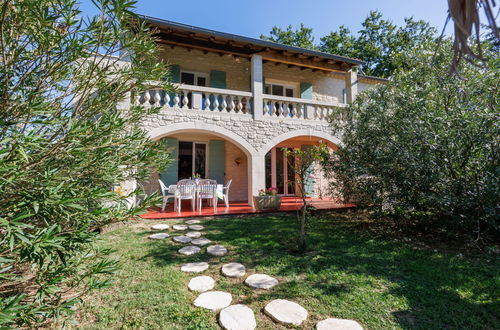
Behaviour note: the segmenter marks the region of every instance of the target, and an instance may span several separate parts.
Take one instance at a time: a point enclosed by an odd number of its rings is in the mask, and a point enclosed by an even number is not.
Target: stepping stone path
[[[188,243],[192,241],[192,238],[185,236],[177,236],[173,237],[173,240],[179,243]]]
[[[174,225],[171,227],[175,230],[181,231],[186,230],[187,230],[188,227],[185,225]]]
[[[197,238],[201,237],[202,233],[198,231],[190,231],[185,234],[185,236],[192,238]]]
[[[287,325],[294,325],[299,326],[308,317],[308,313],[303,307],[296,303],[288,300],[280,299],[276,299],[267,304],[264,309],[264,312],[274,320],[280,323]]]
[[[195,245],[202,246],[207,244],[212,243],[212,241],[208,239],[204,238],[197,238],[199,239],[195,239],[190,242]]]
[[[222,328],[226,330],[252,330],[256,328],[256,322],[253,310],[246,306],[241,304],[236,305],[232,305],[223,309],[219,315],[219,322]]]
[[[198,231],[200,231],[204,229],[204,226],[200,225],[196,225],[196,224],[194,225],[189,225],[189,227],[187,227],[191,230]]]
[[[186,220],[185,223],[189,225],[198,224],[202,221],[199,220],[193,219],[189,220]]]
[[[223,266],[221,270],[221,271],[224,276],[229,277],[237,278],[241,277],[246,274],[246,270],[245,266],[239,263],[229,263],[224,265]]]
[[[214,246],[209,246],[207,249],[207,253],[214,256],[222,256],[226,255],[228,251],[227,250],[224,246],[220,245],[212,245]]]
[[[269,289],[273,287],[278,284],[278,280],[268,275],[264,274],[253,274],[246,278],[245,283],[249,286],[253,288],[262,289]]]
[[[170,228],[170,226],[166,224],[158,224],[151,226],[151,229],[154,230],[166,230]]]
[[[329,318],[324,320],[317,323],[316,328],[318,330],[363,330],[362,326],[357,322],[353,320],[341,319],[333,318]]]
[[[209,266],[209,264],[205,262],[194,262],[190,263],[187,263],[181,266],[181,271],[191,273],[198,273],[206,270]]]
[[[169,234],[163,233],[156,233],[158,234],[153,234],[147,237],[150,239],[156,239],[154,240],[164,239],[169,237]]]
[[[178,253],[185,255],[189,255],[187,256],[193,255],[197,253],[201,250],[199,247],[190,245],[182,248],[178,250]]]
[[[222,309],[230,305],[232,300],[232,297],[230,293],[219,291],[209,291],[199,295],[194,302],[194,306],[200,307],[214,311]]]
[[[188,285],[188,287],[191,291],[204,292],[212,289],[215,285],[215,281],[212,277],[208,276],[199,276],[191,279]]]

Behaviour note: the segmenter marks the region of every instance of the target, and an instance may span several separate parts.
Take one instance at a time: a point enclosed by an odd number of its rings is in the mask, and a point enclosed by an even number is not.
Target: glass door
[[[207,170],[207,143],[205,142],[179,141],[178,160],[178,180],[185,179],[193,178],[195,174],[199,174],[201,178],[206,178]]]
[[[266,189],[273,186],[278,189],[278,194],[283,195],[295,195],[295,187],[294,172],[293,168],[295,159],[292,155],[286,155],[286,151],[288,148],[279,148],[274,148],[265,156],[266,184]]]

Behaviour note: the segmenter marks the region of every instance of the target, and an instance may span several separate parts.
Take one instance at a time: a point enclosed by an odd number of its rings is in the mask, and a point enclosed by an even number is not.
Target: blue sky
[[[416,19],[422,19],[428,21],[441,32],[447,15],[447,0],[336,0],[229,0],[194,1],[190,0],[138,0],[136,12],[141,14],[215,30],[257,38],[262,34],[268,34],[273,25],[284,27],[290,24],[295,27],[303,23],[307,26],[313,28],[316,42],[319,42],[319,38],[335,30],[343,24],[349,27],[352,31],[356,32],[361,28],[360,24],[371,10],[378,9],[383,13],[385,18],[390,20],[398,25],[402,25],[405,17],[412,16]],[[95,13],[89,0],[81,0],[81,8],[86,15]],[[448,24],[446,34],[452,34],[451,24]]]

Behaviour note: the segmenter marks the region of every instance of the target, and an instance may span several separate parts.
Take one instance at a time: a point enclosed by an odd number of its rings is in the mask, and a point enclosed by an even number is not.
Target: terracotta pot
[[[281,202],[281,196],[271,195],[267,195],[265,196],[253,196],[254,206],[255,210],[279,210],[279,209]]]

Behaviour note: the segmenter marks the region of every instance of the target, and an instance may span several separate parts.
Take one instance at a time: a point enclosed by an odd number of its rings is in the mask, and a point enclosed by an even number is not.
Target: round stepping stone
[[[202,233],[198,231],[190,231],[185,234],[185,236],[192,238],[197,238],[201,237]]]
[[[185,223],[189,225],[198,224],[202,221],[199,220],[193,219],[189,220],[186,220]]]
[[[188,243],[192,241],[192,238],[185,236],[177,236],[173,237],[173,240],[179,243]]]
[[[222,256],[226,255],[228,251],[227,250],[224,246],[220,245],[212,245],[214,246],[209,246],[207,249],[207,253],[214,256]]]
[[[181,266],[181,271],[191,273],[196,273],[201,272],[205,270],[209,267],[208,263],[204,262],[193,262],[191,263],[187,263]]]
[[[209,291],[199,295],[194,302],[194,306],[200,307],[214,311],[222,309],[230,305],[232,298],[231,294],[226,292],[218,291]]]
[[[178,253],[185,255],[193,255],[197,253],[201,250],[199,247],[190,245],[182,248],[178,250]]]
[[[239,263],[229,263],[224,265],[223,266],[221,270],[221,271],[224,276],[229,277],[238,278],[246,274],[246,270],[245,266]]]
[[[269,289],[273,287],[278,284],[278,280],[268,275],[264,274],[253,274],[246,278],[245,283],[249,286],[253,288],[264,289]]]
[[[170,228],[170,226],[166,224],[158,224],[151,226],[151,229],[154,230],[166,230]]]
[[[308,317],[308,313],[303,307],[296,303],[288,300],[280,299],[276,299],[267,304],[264,309],[264,312],[274,320],[280,323],[287,325],[294,325],[298,326]]]
[[[212,241],[208,239],[204,238],[197,238],[199,239],[195,239],[190,242],[195,245],[201,246],[211,243]]]
[[[222,328],[226,330],[252,330],[256,328],[256,322],[253,310],[246,306],[241,304],[236,305],[232,305],[223,309],[219,315],[219,322]]]
[[[196,225],[197,224],[193,225],[189,225],[189,227],[188,227],[190,230],[199,231],[204,229],[204,226],[200,225]]]
[[[163,233],[156,233],[158,234],[153,234],[147,237],[150,239],[156,239],[154,240],[164,239],[169,237],[169,234]]]
[[[174,225],[171,227],[175,230],[184,231],[182,230],[187,230],[187,226],[185,225]]]
[[[212,289],[215,285],[215,281],[212,277],[208,276],[199,276],[191,279],[188,285],[188,287],[191,291],[204,292]]]
[[[316,329],[321,330],[363,330],[362,326],[356,321],[352,320],[332,318],[328,318],[317,323],[316,325]]]

